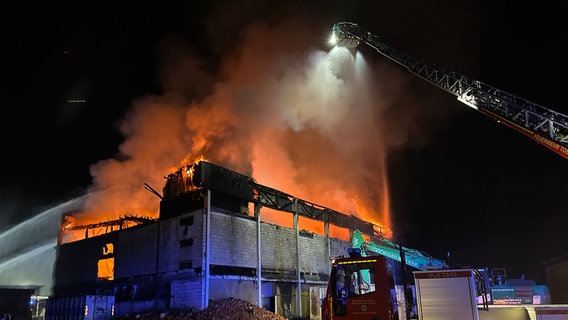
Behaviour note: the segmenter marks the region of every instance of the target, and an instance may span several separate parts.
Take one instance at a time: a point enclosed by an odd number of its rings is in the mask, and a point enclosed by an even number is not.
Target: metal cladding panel
[[[45,320],[107,320],[112,318],[114,314],[114,296],[88,295],[86,296],[78,296],[66,297],[50,298],[47,300]]]
[[[45,320],[85,320],[85,296],[75,296],[73,297],[50,298],[47,300]]]
[[[458,269],[454,270],[422,271],[414,271],[419,319],[424,320],[454,320],[458,319],[463,320],[478,320],[479,317],[477,308],[474,279],[474,274],[472,269]]]

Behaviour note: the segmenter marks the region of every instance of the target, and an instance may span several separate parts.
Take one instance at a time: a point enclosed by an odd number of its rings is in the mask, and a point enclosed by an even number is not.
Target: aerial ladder
[[[568,116],[561,113],[488,85],[480,81],[472,79],[453,71],[448,70],[438,65],[427,64],[382,42],[377,36],[360,28],[355,22],[338,22],[332,27],[337,45],[353,48],[363,42],[416,75],[446,91],[456,96],[459,101],[525,135],[563,157],[568,159]]]
[[[434,258],[420,251],[402,246],[384,238],[376,241],[365,241],[363,234],[358,230],[353,230],[352,241],[352,248],[359,248],[362,256],[381,255],[417,269],[422,270],[440,269],[449,268],[445,261]]]

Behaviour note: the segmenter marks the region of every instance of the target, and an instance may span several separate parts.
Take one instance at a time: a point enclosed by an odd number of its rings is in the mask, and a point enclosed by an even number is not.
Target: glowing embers
[[[106,243],[102,248],[101,259],[98,260],[97,275],[98,279],[114,280],[114,245],[111,243]]]
[[[189,191],[194,191],[199,189],[198,185],[194,184],[194,176],[196,173],[196,167],[198,163],[193,164],[185,166],[175,172],[170,174],[166,177],[167,181],[165,186],[163,189],[163,198],[170,198]]]

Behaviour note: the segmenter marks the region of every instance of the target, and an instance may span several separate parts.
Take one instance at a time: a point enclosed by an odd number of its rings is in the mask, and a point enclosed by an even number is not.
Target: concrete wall
[[[156,272],[157,268],[158,249],[158,224],[157,223],[142,227],[126,229],[121,232],[117,233],[117,239],[114,250],[117,253],[115,259],[115,278],[119,278],[128,277],[151,274]]]
[[[260,304],[266,305],[277,303],[273,311],[282,313],[287,308],[296,309],[296,299],[298,280],[297,270],[298,264],[302,275],[303,294],[307,297],[302,299],[302,314],[307,315],[314,312],[309,293],[311,287],[317,288],[318,292],[324,290],[329,272],[331,256],[346,255],[350,242],[337,239],[328,239],[324,236],[303,231],[297,233],[296,230],[265,222],[260,222],[260,242],[263,281]],[[252,217],[213,208],[211,212],[210,245],[210,272],[208,300],[213,300],[230,297],[240,298],[255,304],[259,303],[257,269],[258,263],[257,220]],[[205,292],[206,232],[206,209],[189,212],[160,222],[159,244],[159,272],[165,274],[170,274],[172,278],[170,282],[171,300],[169,304],[171,308],[203,308],[205,304]],[[180,269],[181,264],[191,262],[192,268]],[[299,252],[297,252],[296,238],[299,242]],[[186,241],[184,246],[180,246],[181,241]]]
[[[257,222],[253,220],[239,216],[220,213],[216,212],[212,212],[210,234],[211,243],[210,247],[211,253],[209,264],[257,268],[257,245],[256,228]]]
[[[184,213],[177,217],[160,221],[159,244],[159,263],[158,272],[163,273],[174,272],[178,272],[182,266],[181,270],[189,271],[189,269],[194,269],[202,266],[202,260],[204,225],[204,212],[202,209]],[[191,246],[188,242],[192,242]]]
[[[286,272],[293,272],[297,269],[296,264],[296,249],[295,230],[267,223],[262,223],[260,228],[261,232],[261,239],[262,265],[263,269]]]
[[[299,253],[300,261],[300,271],[305,273],[306,280],[309,276],[315,280],[316,275],[328,274],[331,267],[328,250],[328,241],[326,237],[317,234],[301,233],[299,235],[299,243],[300,249]],[[327,279],[320,279],[322,280],[328,280]]]
[[[296,280],[298,265],[302,274],[306,275],[306,280],[318,281],[317,275],[328,275],[330,267],[330,256],[342,254],[346,255],[350,242],[332,238],[330,242],[331,250],[328,254],[328,240],[325,236],[304,232],[297,233],[296,230],[265,222],[261,222],[260,229],[260,243],[263,278],[271,278],[277,280]],[[256,268],[258,262],[257,221],[250,217],[244,217],[240,215],[233,215],[212,211],[211,222],[211,253],[210,264],[243,267]],[[299,251],[298,253],[297,238],[299,242]],[[325,277],[320,281],[328,281]]]
[[[171,300],[170,305],[172,309],[180,309],[187,308],[202,309],[204,302],[202,299],[202,294],[204,287],[204,283],[203,278],[198,278],[191,280],[175,280],[171,282]]]
[[[118,292],[116,302],[116,315],[153,310],[190,308],[201,309],[207,305],[207,301],[230,297],[234,297],[273,308],[275,312],[282,314],[289,308],[297,315],[297,286],[302,285],[302,316],[314,313],[314,304],[318,299],[310,296],[311,287],[321,292],[325,288],[330,267],[330,256],[346,255],[349,242],[304,231],[300,231],[265,222],[260,222],[260,243],[262,270],[262,291],[259,303],[258,280],[256,270],[258,266],[258,227],[256,218],[238,213],[231,213],[224,209],[212,208],[210,220],[210,272],[208,297],[205,292],[206,241],[207,209],[189,210],[155,223],[114,232],[60,246],[60,257],[57,264],[56,283],[59,287],[97,281],[97,262],[101,257],[102,248],[109,243],[114,244],[115,268],[115,288]],[[298,266],[302,277],[298,281]]]
[[[209,296],[210,300],[216,300],[225,298],[232,297],[251,302],[255,303],[257,299],[257,286],[255,282],[248,280],[236,279],[220,278],[210,278],[210,292]]]
[[[339,239],[334,238],[330,238],[330,250],[331,254],[330,255],[331,257],[348,256],[348,250],[351,246],[351,242]]]

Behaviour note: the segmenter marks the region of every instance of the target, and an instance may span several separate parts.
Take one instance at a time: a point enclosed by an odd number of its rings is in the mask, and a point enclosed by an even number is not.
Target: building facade
[[[160,216],[158,220],[80,240],[59,245],[54,272],[54,283],[52,301],[63,301],[89,295],[113,297],[112,310],[98,310],[102,313],[118,315],[166,310],[202,309],[208,306],[209,301],[231,297],[245,300],[282,315],[319,319],[321,302],[327,285],[331,257],[346,255],[351,242],[329,236],[330,224],[349,230],[360,229],[376,235],[376,227],[364,221],[323,208],[269,188],[256,184],[249,178],[206,162],[200,162],[191,168],[192,175],[185,176],[187,167],[169,177],[160,206]],[[266,207],[292,217],[294,226],[290,228],[261,220],[262,210]],[[301,217],[312,219],[323,224],[323,234],[300,229],[298,221]],[[51,316],[63,312],[52,309]],[[50,317],[49,303],[46,318]],[[111,308],[107,298],[105,305]]]

